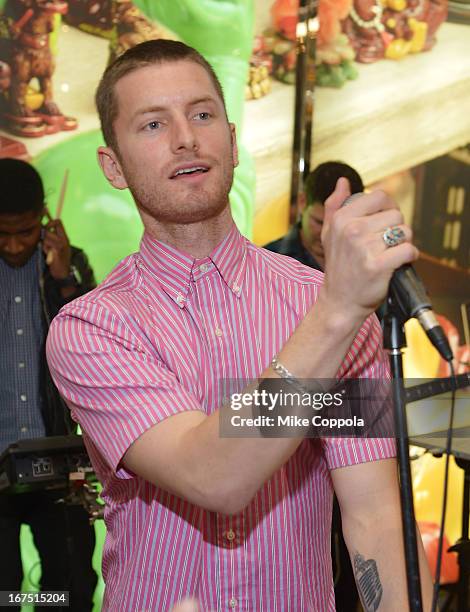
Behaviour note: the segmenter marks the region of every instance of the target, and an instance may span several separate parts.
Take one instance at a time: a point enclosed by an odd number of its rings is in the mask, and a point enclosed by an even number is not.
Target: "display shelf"
[[[432,51],[408,57],[400,61],[382,61],[369,65],[358,65],[359,77],[340,89],[317,88],[315,94],[313,164],[330,159],[343,159],[358,169],[368,183],[443,154],[470,141],[470,26],[446,23],[438,30],[438,43]],[[246,102],[242,140],[254,159],[257,177],[256,210],[258,214],[276,198],[287,199],[290,183],[293,123],[294,87],[274,82],[272,92],[263,99]],[[98,122],[93,103],[93,94],[108,57],[108,42],[64,25],[58,37],[57,69],[54,78],[55,98],[64,113],[79,118],[81,132],[98,128]],[[63,132],[38,139],[16,138],[26,145],[33,158],[45,149],[74,136],[78,132]]]
[[[342,159],[357,168],[368,184],[393,173],[430,160],[470,141],[470,26],[446,23],[438,30],[438,42],[432,51],[407,57],[400,61],[381,61],[368,65],[358,65],[359,77],[341,89],[317,88],[315,92],[315,102],[312,159],[314,165],[330,159]],[[258,214],[275,197],[289,190],[292,147],[294,87],[275,83],[271,94],[259,100],[248,102],[246,106],[243,136],[245,144],[254,157],[258,181],[256,202]]]

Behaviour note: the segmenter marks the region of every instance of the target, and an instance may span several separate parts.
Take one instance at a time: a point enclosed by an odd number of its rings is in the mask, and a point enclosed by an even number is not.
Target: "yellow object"
[[[411,44],[410,53],[416,53],[422,51],[425,45],[427,35],[428,25],[427,23],[419,21],[413,18],[408,19],[408,24],[413,33],[413,36],[411,40]]]
[[[445,462],[445,456],[439,459],[427,454],[412,462],[413,487],[416,519],[420,521],[428,521],[440,525]],[[405,378],[432,378],[438,375],[440,357],[416,319],[410,319],[405,325],[407,347],[404,353],[403,365]],[[448,501],[445,528],[445,533],[452,544],[460,537],[463,481],[463,472],[455,463],[452,457],[450,461],[449,476]]]
[[[270,202],[259,211],[255,212],[253,235],[253,242],[258,245],[261,246],[286,234],[289,228],[288,217],[289,219],[289,200],[287,192],[285,195],[281,196]]]
[[[405,330],[407,342],[407,347],[404,352],[403,366],[405,378],[430,378],[438,376],[440,358],[439,354],[433,346],[417,320],[413,318],[405,323]]]
[[[385,54],[386,58],[395,60],[399,60],[411,53],[417,53],[423,50],[426,42],[428,24],[424,22],[419,21],[414,18],[410,18],[408,21],[408,25],[412,32],[412,37],[409,41],[398,37],[390,43],[387,48]],[[387,21],[387,27],[393,30],[396,25],[396,20],[390,17]]]
[[[407,5],[407,1],[405,0],[385,0],[384,4],[385,8],[389,8],[396,11],[401,11],[405,9]]]
[[[44,98],[43,94],[38,91],[29,85],[25,98],[25,101],[27,106],[30,110],[35,111],[39,109],[43,105]]]
[[[387,59],[399,60],[406,56],[410,52],[411,46],[411,41],[407,41],[403,39],[397,38],[390,43],[386,50],[385,55]]]
[[[429,454],[425,454],[411,464],[415,507],[415,516],[418,521],[428,521],[440,525],[441,519],[445,458],[436,458]],[[463,470],[456,465],[452,456],[449,467],[448,500],[445,527],[445,533],[452,545],[460,537],[463,487]]]

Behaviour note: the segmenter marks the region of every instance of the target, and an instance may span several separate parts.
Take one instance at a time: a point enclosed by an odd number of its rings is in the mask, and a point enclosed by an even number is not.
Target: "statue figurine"
[[[55,66],[49,42],[49,36],[54,28],[54,19],[56,14],[64,14],[67,10],[67,4],[61,0],[9,0],[4,14],[9,18],[9,33],[8,58],[3,58],[9,63],[11,71],[11,81],[8,93],[8,110],[4,115],[9,130],[21,136],[35,137],[56,132],[60,130],[74,130],[77,126],[77,122],[74,118],[63,116],[53,98],[52,78]],[[35,94],[36,104],[29,102],[30,83],[35,77],[38,81],[40,90]]]
[[[341,24],[351,10],[352,0],[322,0],[318,6],[319,31],[317,35],[316,58],[317,67],[316,78],[316,84],[320,86],[339,87],[343,86],[347,80],[357,79],[358,73],[354,63],[355,51],[346,35],[342,32]]]
[[[11,71],[9,65],[4,62],[0,60],[0,91],[3,91],[9,89],[11,81],[10,79],[11,75]]]
[[[393,3],[399,0],[388,0],[384,11],[383,22],[391,39],[386,50],[386,57],[390,59],[400,59],[407,54],[430,50],[436,41],[435,34],[439,26],[445,19],[447,15],[447,0],[401,0],[404,6],[394,7]]]
[[[435,34],[440,24],[446,19],[448,0],[354,0],[348,17],[343,22],[343,30],[348,36],[356,52],[356,59],[361,62],[371,62],[384,57],[391,59],[400,59],[411,53],[416,53],[431,49],[436,40]]]
[[[68,24],[90,34],[109,39],[112,37],[113,31],[112,6],[113,0],[68,0],[68,10],[63,20]]]
[[[157,22],[153,22],[144,15],[141,10],[136,7],[131,0],[112,0],[112,19],[115,28],[110,46],[110,54],[109,63],[128,49],[144,41],[159,38],[174,40],[178,40],[178,36]]]
[[[29,159],[28,153],[23,143],[4,136],[0,134],[0,158],[5,158],[5,157],[22,159],[26,161]],[[2,61],[0,61],[0,92],[3,92],[9,89],[11,82],[11,71],[9,65]],[[1,98],[0,102],[2,102]],[[1,106],[0,111],[1,113]]]
[[[384,57],[385,51],[385,43],[383,34],[385,29],[382,22],[383,6],[381,0],[353,0],[349,14],[342,23],[343,32],[347,35],[356,54],[356,60],[363,63],[370,63],[375,61]]]
[[[448,10],[448,0],[408,0],[409,7],[414,6],[416,13],[416,19],[423,22],[427,23],[427,29],[426,38],[423,49],[425,51],[431,49],[434,45],[436,41],[435,35],[438,28],[447,18]]]
[[[107,63],[111,63],[128,49],[144,41],[158,38],[178,40],[177,35],[157,22],[151,20],[130,0],[67,0],[69,9],[65,19],[67,23],[88,33],[105,38],[110,39],[110,55]]]

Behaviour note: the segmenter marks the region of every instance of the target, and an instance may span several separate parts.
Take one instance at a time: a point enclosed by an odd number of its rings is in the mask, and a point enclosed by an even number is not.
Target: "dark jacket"
[[[319,263],[303,245],[300,238],[300,222],[296,222],[291,228],[287,234],[279,239],[266,244],[263,248],[281,254],[289,256],[310,267],[322,271],[323,270]],[[387,311],[387,303],[385,299],[375,312],[383,328],[383,321]]]
[[[75,267],[80,282],[75,293],[70,298],[64,299],[61,294],[60,288],[55,280],[50,274],[48,267],[40,277],[39,281],[43,316],[44,328],[47,332],[51,321],[66,303],[93,289],[96,285],[93,272],[83,251],[72,246],[71,265]],[[76,431],[77,425],[71,418],[69,409],[60,396],[52,380],[47,364],[45,352],[45,340],[42,349],[41,376],[42,414],[47,436],[71,434]]]
[[[274,252],[289,256],[306,265],[317,270],[322,271],[322,267],[303,245],[300,238],[300,223],[295,223],[286,235],[279,239],[264,245],[264,248]]]

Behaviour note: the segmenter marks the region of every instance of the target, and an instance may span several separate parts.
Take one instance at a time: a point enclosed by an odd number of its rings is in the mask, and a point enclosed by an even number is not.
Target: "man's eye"
[[[211,118],[211,114],[208,112],[199,112],[201,113],[197,113],[196,118],[204,120],[207,120]]]
[[[146,125],[146,129],[151,130],[157,130],[161,126],[160,122],[155,120],[156,121],[152,121],[147,124]]]

